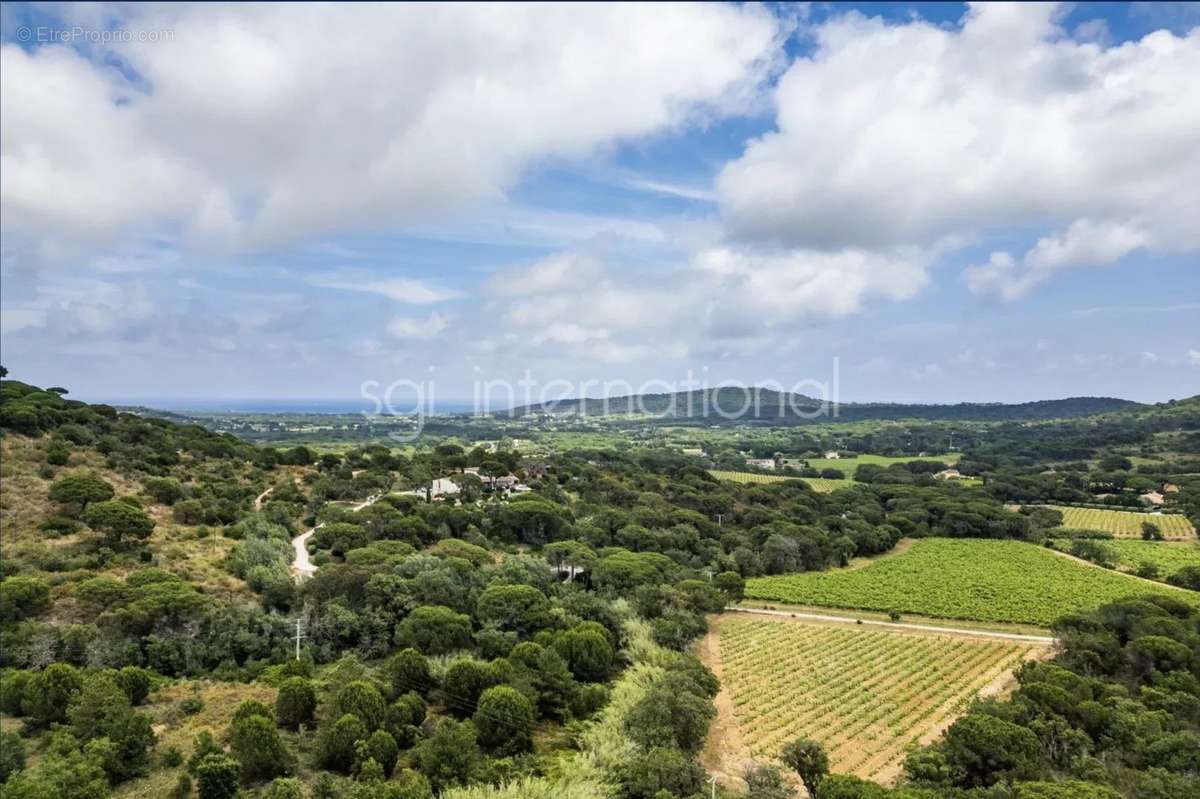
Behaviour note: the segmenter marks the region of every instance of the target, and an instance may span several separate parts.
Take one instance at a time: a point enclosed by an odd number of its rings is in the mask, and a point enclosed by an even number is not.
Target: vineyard
[[[751,483],[770,483],[793,479],[800,479],[819,493],[829,493],[838,489],[848,487],[854,484],[854,480],[846,479],[800,478],[778,475],[731,471],[713,470],[709,473],[718,479],[734,482]]]
[[[1142,524],[1148,521],[1158,526],[1163,535],[1170,539],[1196,538],[1196,532],[1187,518],[1177,514],[1164,514],[1156,515],[1126,511],[1102,509],[1051,506],[1063,513],[1063,527],[1073,529],[1082,529],[1103,531],[1118,537],[1140,538],[1142,534]]]
[[[861,454],[854,458],[839,458],[835,459],[817,458],[810,458],[804,459],[810,467],[819,470],[830,468],[837,469],[845,473],[848,477],[852,477],[858,465],[870,464],[885,467],[895,464],[917,461],[935,461],[953,465],[957,463],[961,457],[961,453],[954,452],[942,455],[924,456],[902,456],[896,457],[867,454]]]
[[[1200,544],[1193,542],[1155,542],[1136,540],[1106,540],[1098,543],[1115,552],[1123,569],[1136,570],[1140,565],[1149,563],[1157,566],[1162,575],[1169,575],[1187,566],[1200,566]],[[1058,539],[1054,542],[1058,548],[1065,551],[1069,550],[1071,542],[1066,540]]]
[[[1081,564],[1034,545],[1010,540],[929,538],[917,540],[904,552],[879,558],[866,567],[755,578],[747,582],[746,597],[802,605],[911,613],[951,619],[1022,623],[1045,626],[1064,614],[1157,589],[1129,576]],[[1200,606],[1200,594],[1164,586],[1157,590]]]
[[[774,757],[783,744],[801,735],[821,742],[830,757],[831,771],[886,782],[896,775],[907,748],[944,726],[962,711],[968,701],[985,688],[996,689],[1020,661],[1045,648],[1036,644],[935,635],[913,634],[739,616],[723,616],[717,623],[723,685],[728,689],[740,735],[751,756]]]

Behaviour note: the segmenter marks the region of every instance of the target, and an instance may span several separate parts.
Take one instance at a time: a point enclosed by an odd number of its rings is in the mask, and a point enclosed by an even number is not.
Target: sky
[[[483,382],[525,380],[539,399],[707,384],[832,385],[842,401],[1022,401],[1089,394],[1158,402],[1200,393],[1200,4],[674,4],[664,5],[3,5],[0,18],[0,359],[15,379],[68,387],[77,398],[347,398],[416,383],[446,398],[470,398]]]

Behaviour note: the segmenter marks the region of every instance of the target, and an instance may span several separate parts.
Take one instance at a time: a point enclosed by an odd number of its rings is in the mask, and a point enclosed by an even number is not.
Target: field
[[[1200,605],[1200,594],[1164,586],[1159,588],[1132,577],[1078,563],[1042,547],[1016,541],[1003,540],[930,538],[917,540],[904,552],[878,558],[867,567],[756,578],[747,582],[746,597],[803,605],[911,613],[940,618],[1047,625],[1064,614],[1130,596],[1157,591]]]
[[[967,702],[978,693],[996,693],[1011,680],[1011,670],[1025,658],[1050,650],[1042,645],[1013,641],[865,629],[848,625],[827,625],[738,615],[721,616],[714,625],[720,660],[718,666],[736,728],[733,736],[745,756],[774,757],[784,743],[801,736],[821,741],[831,760],[831,771],[886,782],[895,777],[908,746],[932,738],[963,710]],[[734,760],[739,752],[721,752],[725,760]]]
[[[778,482],[791,479],[799,479],[811,486],[816,491],[822,493],[829,493],[838,489],[854,485],[854,481],[849,479],[799,478],[780,475],[730,471],[713,470],[709,473],[718,479],[734,482],[751,483],[767,483]]]
[[[918,457],[908,456],[893,457],[879,455],[861,454],[854,458],[840,458],[836,459],[812,458],[805,459],[810,467],[819,470],[830,468],[837,469],[845,473],[847,477],[852,477],[857,465],[870,464],[885,467],[895,464],[916,461],[937,461],[952,465],[958,462],[962,453],[949,453],[942,455],[922,456]]]
[[[1063,528],[1097,530],[1110,533],[1117,537],[1141,538],[1143,522],[1149,521],[1157,525],[1166,538],[1177,539],[1196,538],[1196,532],[1186,517],[1175,514],[1154,515],[1150,514],[1116,510],[1051,506],[1063,513]]]
[[[1119,558],[1121,567],[1135,570],[1140,564],[1149,563],[1157,566],[1163,576],[1169,575],[1186,566],[1200,566],[1200,543],[1190,542],[1158,542],[1135,540],[1107,540],[1097,542],[1114,551]],[[1064,551],[1069,550],[1071,544],[1069,540],[1058,539],[1055,544]]]

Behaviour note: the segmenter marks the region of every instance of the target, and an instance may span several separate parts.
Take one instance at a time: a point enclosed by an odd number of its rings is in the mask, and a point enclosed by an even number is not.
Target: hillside
[[[778,424],[793,424],[879,420],[969,421],[980,422],[1027,421],[1074,418],[1106,413],[1135,411],[1149,407],[1129,400],[1101,397],[1079,397],[1014,404],[988,403],[928,404],[884,403],[841,403],[831,407],[828,414],[820,414],[821,401],[804,395],[783,393],[765,388],[721,388],[662,394],[631,395],[604,399],[571,399],[519,407],[512,412],[517,416],[540,413],[575,414],[590,416],[643,414],[674,419],[703,418],[711,423],[757,421]]]

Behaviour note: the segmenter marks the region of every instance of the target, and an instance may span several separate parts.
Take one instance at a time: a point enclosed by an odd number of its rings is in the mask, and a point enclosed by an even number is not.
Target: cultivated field
[[[904,552],[880,557],[866,567],[755,578],[747,582],[746,597],[802,605],[910,613],[953,619],[1034,624],[1045,626],[1066,613],[1149,592],[1167,593],[1200,606],[1200,594],[1167,586],[1157,587],[1133,577],[1089,566],[1028,543],[1006,540],[929,538],[917,540]]]
[[[778,482],[791,479],[799,479],[811,486],[816,492],[829,493],[840,488],[848,487],[854,484],[854,480],[846,479],[801,478],[779,475],[717,470],[711,470],[710,474],[721,480],[746,483],[767,483]]]
[[[773,757],[786,742],[801,736],[820,741],[830,756],[831,771],[886,782],[896,777],[907,746],[929,740],[952,721],[976,694],[998,692],[1011,680],[1011,670],[1028,656],[1049,651],[1046,646],[1029,643],[917,633],[907,633],[727,614],[716,620],[713,634],[719,636],[719,663],[709,663],[719,671],[729,704],[723,710],[731,711],[735,734],[726,736],[727,752],[705,754],[726,761],[724,771],[735,771],[738,757]],[[704,652],[711,658],[714,647]]]
[[[1200,566],[1200,543],[1192,542],[1161,542],[1134,540],[1105,540],[1096,542],[1116,552],[1119,559],[1121,567],[1135,570],[1142,564],[1149,563],[1157,566],[1163,576],[1169,575],[1186,566]],[[1059,539],[1055,541],[1059,548],[1065,551],[1069,550],[1071,541]]]
[[[857,465],[870,464],[886,467],[895,464],[916,461],[937,461],[952,465],[958,462],[962,453],[950,453],[942,455],[938,455],[914,457],[904,456],[896,457],[866,454],[861,454],[854,458],[840,458],[836,459],[814,458],[805,459],[810,467],[820,470],[831,468],[843,471],[848,477],[852,477]]]
[[[1186,517],[1176,514],[1165,514],[1157,515],[1127,511],[1057,506],[1050,506],[1063,513],[1063,528],[1097,530],[1110,533],[1117,537],[1141,538],[1142,532],[1142,523],[1148,521],[1156,524],[1166,538],[1183,539],[1196,537],[1196,532]]]

